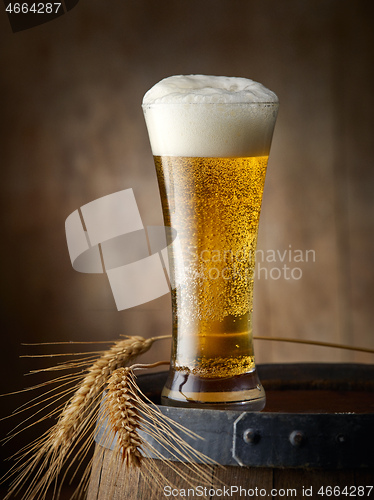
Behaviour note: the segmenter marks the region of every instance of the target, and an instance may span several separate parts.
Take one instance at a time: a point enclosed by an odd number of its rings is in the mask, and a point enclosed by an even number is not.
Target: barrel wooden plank
[[[350,486],[354,485],[354,474],[353,470],[308,469],[273,469],[274,479],[273,488],[277,490],[278,494],[274,496],[274,500],[278,500],[285,498],[284,491],[288,492],[286,498],[315,498],[325,498],[317,493],[322,489],[325,493],[327,487],[338,487],[342,489],[346,486]],[[293,495],[294,491],[296,491],[297,496]]]
[[[158,500],[164,497],[164,486],[171,484],[174,489],[179,490],[190,491],[199,486],[206,489],[207,496],[198,497],[210,499],[209,489],[222,490],[226,487],[230,490],[230,498],[237,500],[243,498],[245,489],[247,497],[257,492],[257,496],[270,496],[274,500],[279,500],[283,498],[323,498],[317,491],[322,491],[329,497],[329,489],[334,487],[342,491],[345,487],[352,488],[360,486],[365,488],[369,492],[368,486],[373,485],[374,469],[355,470],[351,469],[340,470],[332,469],[280,469],[249,467],[237,467],[233,466],[223,467],[216,466],[212,468],[212,480],[207,482],[200,480],[181,463],[173,463],[172,468],[158,460],[155,461],[159,470],[169,482],[161,480],[158,485],[153,477],[148,476],[150,481],[146,481],[139,468],[119,469],[115,483],[111,482],[114,470],[109,468],[113,463],[113,451],[105,450],[103,458],[99,458],[93,469],[87,500],[150,500]],[[191,481],[187,482],[181,475],[188,474]],[[201,466],[204,471],[210,471],[206,466]],[[370,497],[374,495],[374,487]]]
[[[370,493],[370,498],[374,498],[374,470],[370,468],[371,469],[358,469],[354,471],[354,483],[356,487],[363,486],[367,488],[367,493],[368,491],[368,487],[372,486],[372,490]]]
[[[139,496],[141,490],[139,469],[135,469],[123,467],[121,461],[116,459],[114,452],[102,448],[101,446],[97,445],[92,470],[89,488],[87,495],[87,500],[121,500],[125,498],[131,499],[144,498]]]
[[[200,485],[209,489],[212,487],[212,480],[216,467],[209,467],[205,465],[199,465],[200,469],[207,477],[203,481],[199,476],[183,463],[173,462],[164,463],[160,460],[153,460],[159,472],[159,478],[148,471],[148,465],[153,459],[144,458],[141,469],[136,467],[127,468],[123,466],[121,460],[117,461],[113,450],[101,450],[95,457],[87,496],[87,500],[115,500],[132,499],[157,500],[164,496],[164,487],[189,490]]]
[[[269,468],[254,468],[242,467],[228,466],[223,468],[217,467],[214,474],[213,487],[216,489],[220,489],[224,485],[229,488],[233,486],[235,490],[230,491],[230,497],[234,500],[238,500],[243,498],[244,492],[241,492],[240,488],[247,490],[254,490],[260,487],[269,492],[271,491],[273,482],[273,470]]]

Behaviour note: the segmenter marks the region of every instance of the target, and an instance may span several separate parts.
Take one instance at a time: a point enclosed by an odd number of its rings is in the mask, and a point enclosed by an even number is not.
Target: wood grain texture
[[[1,250],[5,267],[1,290],[6,318],[23,340],[111,338],[121,332],[148,335],[170,331],[170,306],[168,297],[118,313],[105,276],[77,274],[71,267],[65,241],[64,224],[66,217],[79,206],[112,192],[132,186],[145,224],[162,224],[157,183],[140,105],[143,93],[161,77],[177,72],[197,72],[244,75],[261,81],[279,94],[281,105],[267,175],[260,232],[258,270],[255,305],[255,332],[260,335],[297,337],[373,346],[371,333],[373,285],[371,258],[374,247],[371,152],[372,122],[369,98],[373,83],[373,35],[367,3],[358,0],[353,7],[349,1],[280,3],[267,0],[259,4],[239,0],[234,10],[229,2],[199,4],[200,17],[180,3],[164,1],[155,10],[150,1],[144,1],[141,6],[115,1],[109,10],[103,1],[80,5],[56,21],[16,34],[11,34],[6,18],[2,18],[0,62],[3,69],[0,80],[2,111],[0,122],[2,145],[1,170],[1,224],[4,237]],[[322,348],[258,343],[256,350],[259,361],[349,360],[371,362],[372,357]],[[267,251],[279,252],[274,263],[266,261]],[[294,250],[302,252],[305,262],[295,262]],[[288,279],[294,267],[302,271],[295,271],[296,279]],[[209,29],[203,27],[209,11]],[[306,263],[305,251],[313,251]],[[289,268],[287,276],[282,272],[284,264]]]
[[[165,478],[164,483],[156,484],[150,477],[150,482],[145,481],[138,468],[123,469],[119,472],[114,483],[112,474],[113,470],[107,469],[106,464],[112,460],[112,451],[106,449],[102,465],[94,469],[88,494],[87,500],[118,500],[122,499],[133,500],[158,500],[165,497],[164,492],[170,492],[163,487],[170,483],[176,498],[187,496],[188,489],[190,497],[198,492],[200,498],[208,499],[216,497],[208,492],[213,489],[219,497],[221,489],[228,488],[229,494],[221,497],[237,500],[246,496],[251,497],[265,497],[277,500],[284,498],[324,498],[317,493],[322,487],[325,492],[326,487],[332,488],[337,487],[342,490],[346,487],[371,486],[374,472],[371,468],[366,470],[286,469],[256,468],[228,466],[223,468],[219,467],[213,468],[212,480],[209,484],[198,479],[194,485],[182,479],[179,473],[188,473],[185,465],[181,464],[173,465],[174,470],[159,461],[155,461]],[[202,497],[200,492],[206,492]],[[200,489],[194,490],[198,485]]]
[[[374,130],[372,107],[374,36],[372,25],[374,4],[365,0],[289,0],[285,3],[274,0],[192,0],[188,2],[141,0],[133,2],[82,1],[67,14],[54,21],[13,35],[4,10],[0,14],[0,210],[2,278],[0,284],[0,326],[4,333],[1,362],[0,393],[22,389],[26,384],[23,373],[42,366],[34,360],[17,362],[18,355],[31,352],[19,345],[24,342],[113,339],[122,334],[150,336],[171,332],[170,296],[118,313],[107,279],[102,275],[79,274],[72,269],[66,245],[64,223],[69,214],[86,203],[122,189],[133,188],[144,225],[163,224],[157,183],[147,134],[140,106],[143,94],[162,77],[180,73],[224,74],[247,77],[264,83],[279,95],[281,105],[268,168],[260,225],[259,250],[265,251],[315,251],[315,260],[258,262],[265,270],[258,274],[255,286],[254,333],[259,335],[292,337],[354,344],[374,348],[372,327],[374,323],[372,258],[374,253],[374,223],[372,139]],[[315,347],[255,341],[256,362],[320,361],[373,363],[373,355]],[[170,342],[162,342],[143,357],[145,362],[169,357]],[[285,266],[302,270],[300,279],[269,277],[270,270]],[[3,407],[6,414],[26,399],[16,399]],[[13,425],[6,422],[1,424],[4,435]],[[9,448],[0,452],[6,456],[13,454]],[[22,447],[22,435],[16,443]]]

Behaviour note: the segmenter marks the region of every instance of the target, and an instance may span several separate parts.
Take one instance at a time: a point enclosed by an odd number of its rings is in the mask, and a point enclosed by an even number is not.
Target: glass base
[[[251,372],[236,376],[227,378],[202,378],[189,372],[175,370],[171,368],[168,378],[161,395],[161,401],[163,405],[171,406],[195,408],[252,411],[260,411],[265,407],[266,401],[265,391],[261,384],[255,369]]]

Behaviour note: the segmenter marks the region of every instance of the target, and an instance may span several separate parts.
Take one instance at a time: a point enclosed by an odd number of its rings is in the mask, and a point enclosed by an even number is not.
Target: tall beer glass
[[[278,108],[278,100],[275,94],[256,82],[241,78],[214,77],[191,75],[170,77],[158,83],[143,97],[143,108],[158,177],[165,226],[176,230],[177,237],[170,249],[169,262],[174,287],[172,293],[173,335],[170,373],[162,394],[162,402],[167,405],[212,408],[240,408],[248,410],[261,410],[265,404],[265,393],[257,375],[254,358],[252,335],[253,278],[258,227],[268,156]]]

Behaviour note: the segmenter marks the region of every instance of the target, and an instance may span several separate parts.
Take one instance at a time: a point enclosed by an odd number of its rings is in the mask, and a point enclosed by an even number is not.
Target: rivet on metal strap
[[[305,444],[306,438],[303,432],[298,430],[293,430],[289,436],[289,440],[292,445],[296,447],[300,447]]]
[[[259,442],[261,437],[259,433],[252,428],[251,428],[244,430],[243,437],[244,441],[249,444],[255,444]]]
[[[342,434],[338,434],[336,437],[336,441],[340,444],[344,444],[347,442],[347,438],[346,435]]]

